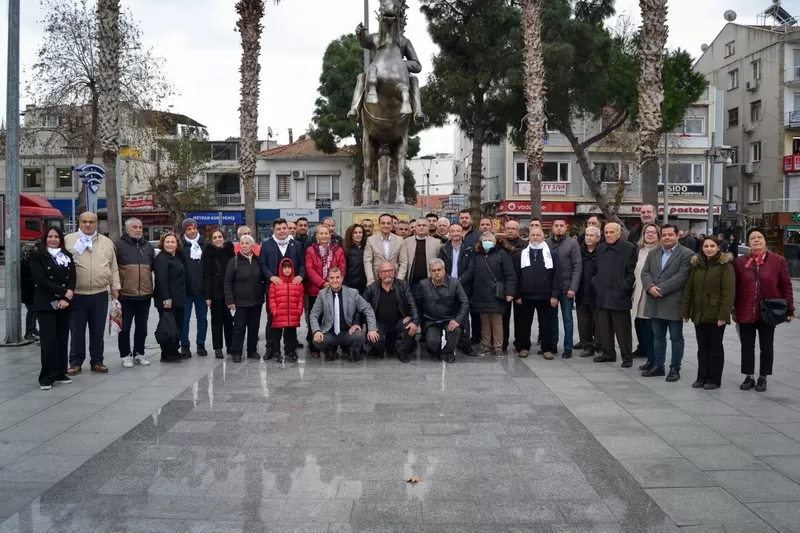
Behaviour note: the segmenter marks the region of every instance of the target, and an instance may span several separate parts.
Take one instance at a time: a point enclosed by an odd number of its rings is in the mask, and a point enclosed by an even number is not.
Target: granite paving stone
[[[746,503],[800,501],[800,486],[777,471],[769,470],[759,470],[755,471],[720,471],[710,472],[709,475],[738,500]]]

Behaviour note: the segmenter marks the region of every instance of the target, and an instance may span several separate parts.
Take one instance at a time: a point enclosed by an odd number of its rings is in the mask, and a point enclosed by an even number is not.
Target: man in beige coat
[[[121,286],[119,277],[115,246],[111,240],[97,232],[97,216],[90,212],[85,212],[79,216],[79,231],[65,236],[65,245],[68,251],[73,254],[76,268],[76,286],[71,304],[72,310],[70,325],[71,342],[70,346],[68,375],[73,376],[81,372],[86,356],[86,329],[88,324],[90,339],[90,367],[93,372],[107,373],[108,369],[104,364],[104,333],[108,309],[109,291],[114,299],[118,298]]]
[[[407,258],[404,248],[404,243],[402,238],[392,233],[393,225],[392,215],[384,214],[379,217],[379,232],[368,238],[364,251],[364,267],[368,286],[378,279],[378,270],[381,263],[385,261],[391,262],[395,267],[398,279],[405,279],[407,267]]]
[[[404,279],[408,283],[415,298],[419,305],[419,283],[428,277],[428,262],[437,258],[443,244],[437,239],[429,234],[430,227],[429,222],[426,218],[419,218],[415,223],[415,235],[406,238],[404,242],[404,250],[408,267]]]

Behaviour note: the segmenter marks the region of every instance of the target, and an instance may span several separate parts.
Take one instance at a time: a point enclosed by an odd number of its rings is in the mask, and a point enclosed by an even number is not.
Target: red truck
[[[60,211],[52,206],[50,202],[42,196],[20,193],[20,242],[39,242],[47,228],[53,227],[64,228],[64,217]],[[0,221],[0,248],[4,249],[6,241],[6,208],[5,195],[0,193],[0,201],[2,201],[3,215]]]

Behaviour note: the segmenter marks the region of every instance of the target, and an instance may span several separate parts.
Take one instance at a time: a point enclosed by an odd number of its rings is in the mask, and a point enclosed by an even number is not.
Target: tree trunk
[[[642,17],[642,25],[639,38],[640,47],[639,51],[640,71],[638,82],[638,114],[639,138],[637,149],[637,155],[641,179],[642,203],[657,206],[658,200],[658,147],[662,126],[662,112],[661,108],[664,98],[662,73],[665,49],[669,30],[666,25],[667,13],[667,0],[639,0]]]
[[[260,41],[263,28],[261,21],[265,12],[265,2],[261,0],[241,0],[236,3],[236,10],[240,18],[237,22],[237,28],[241,36],[242,56],[240,69],[241,79],[240,127],[241,147],[240,158],[241,176],[243,183],[246,224],[255,231],[256,226],[255,207],[255,189],[254,185],[258,144],[258,114],[260,71],[259,61],[261,48]]]
[[[109,235],[114,240],[121,235],[119,216],[121,207],[118,203],[117,190],[121,185],[116,174],[116,163],[118,155],[120,86],[119,65],[121,39],[119,31],[120,0],[98,0],[99,41],[99,58],[98,117],[103,160],[106,172],[106,199]]]
[[[524,78],[524,87],[527,116],[527,128],[525,138],[525,144],[527,164],[530,182],[531,210],[531,217],[542,219],[541,188],[542,166],[544,154],[545,118],[544,114],[546,94],[544,85],[545,73],[542,55],[541,30],[541,0],[526,0],[524,4],[523,18],[524,38],[525,43],[523,60]]]
[[[572,130],[571,125],[564,125],[561,131],[566,136],[572,147],[582,174],[594,198],[597,205],[606,221],[618,223],[624,228],[621,220],[617,214],[613,212],[609,203],[606,198],[600,182],[594,177],[588,155],[586,150]]]
[[[468,202],[473,218],[477,219],[481,215],[482,193],[482,152],[485,137],[483,124],[477,119],[476,124],[474,128],[471,166],[470,171],[470,185]]]

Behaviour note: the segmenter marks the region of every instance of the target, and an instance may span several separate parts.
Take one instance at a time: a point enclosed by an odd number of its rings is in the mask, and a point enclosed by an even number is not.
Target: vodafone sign
[[[576,204],[573,202],[548,202],[542,202],[542,215],[571,215],[575,214],[575,208]],[[503,201],[498,207],[497,214],[509,214],[530,215],[531,209],[531,203],[518,201]]]

